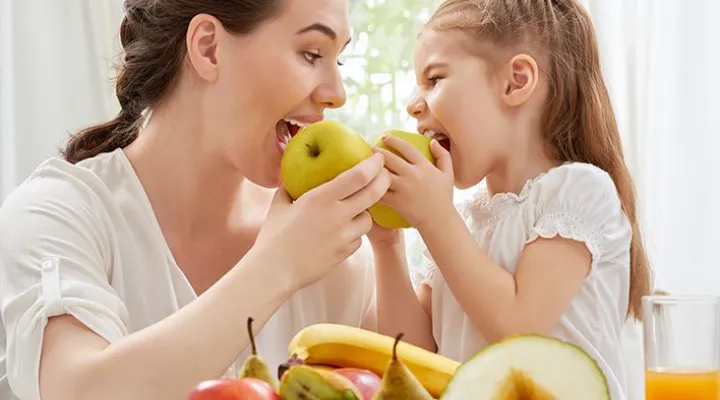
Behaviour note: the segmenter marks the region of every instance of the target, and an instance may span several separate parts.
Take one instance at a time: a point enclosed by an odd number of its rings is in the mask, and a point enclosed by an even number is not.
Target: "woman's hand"
[[[293,203],[282,186],[278,189],[266,221],[257,239],[253,252],[262,252],[262,258],[271,267],[276,268],[283,273],[291,273],[291,285],[299,289],[315,282],[325,276],[329,269],[348,258],[361,246],[362,236],[368,233],[374,224],[366,210],[385,194],[390,184],[389,173],[383,168],[384,158],[381,154],[375,154],[330,181],[307,192]]]

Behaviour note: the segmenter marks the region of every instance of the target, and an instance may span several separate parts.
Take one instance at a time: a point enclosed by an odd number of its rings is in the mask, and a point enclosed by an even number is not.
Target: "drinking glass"
[[[659,295],[643,297],[644,321],[645,386],[646,400],[720,400],[720,297]]]

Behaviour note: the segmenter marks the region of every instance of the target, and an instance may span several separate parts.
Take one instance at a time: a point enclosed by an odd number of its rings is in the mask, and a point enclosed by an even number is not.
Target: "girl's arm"
[[[460,305],[483,337],[489,341],[495,341],[516,333],[536,333],[547,334],[555,327],[589,272],[591,263],[590,253],[584,243],[561,238],[539,239],[526,246],[518,262],[515,275],[498,265],[480,248],[456,210],[448,208],[436,222],[422,224],[419,231],[448,285]]]
[[[371,241],[374,255],[376,280],[377,300],[377,324],[378,332],[390,336],[394,336],[400,332],[405,333],[404,340],[415,345],[436,352],[436,345],[433,338],[431,320],[423,305],[416,294],[411,283],[406,257],[405,245],[402,233],[398,232],[381,241]]]
[[[382,140],[399,154],[380,148],[375,150],[385,155],[385,165],[392,173],[392,185],[382,201],[397,211],[417,228],[453,294],[472,322],[486,340],[494,341],[512,334],[528,332],[549,333],[557,324],[579,290],[591,267],[606,251],[618,257],[629,253],[631,232],[621,205],[614,182],[606,172],[589,164],[576,163],[554,169],[536,183],[532,197],[533,210],[526,210],[529,239],[517,263],[514,275],[495,263],[478,245],[452,201],[453,194],[454,172],[450,153],[433,140],[430,147],[437,161],[435,167],[410,143],[388,135]]]

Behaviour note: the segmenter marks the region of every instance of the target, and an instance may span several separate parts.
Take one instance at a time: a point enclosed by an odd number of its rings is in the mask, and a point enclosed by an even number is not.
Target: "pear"
[[[269,384],[273,389],[277,389],[277,384],[274,378],[273,378],[267,365],[258,354],[254,335],[252,329],[253,318],[249,317],[247,321],[247,329],[250,340],[252,354],[246,359],[238,376],[239,379],[246,378],[256,378]]]
[[[279,387],[279,395],[284,400],[361,400],[362,396],[358,389],[347,378],[324,369],[319,369],[306,365],[292,365],[283,375]]]
[[[608,383],[604,374],[596,362],[580,347],[555,338],[541,335],[526,334],[513,336],[489,345],[459,367],[441,396],[441,400],[563,400],[567,399],[610,400]]]
[[[402,332],[396,336],[393,347],[392,358],[385,369],[379,389],[374,396],[372,400],[433,400],[433,398],[420,382],[397,356],[397,347],[404,334]]]

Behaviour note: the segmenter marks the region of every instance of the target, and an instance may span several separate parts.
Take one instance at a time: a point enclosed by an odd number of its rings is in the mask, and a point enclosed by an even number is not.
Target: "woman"
[[[0,398],[34,400],[95,399],[182,399],[200,381],[234,373],[248,354],[247,317],[254,317],[260,352],[274,370],[287,356],[287,344],[298,330],[313,323],[373,324],[373,274],[360,250],[362,237],[373,225],[365,210],[385,193],[390,182],[378,154],[291,204],[284,190],[270,190],[278,186],[281,151],[299,126],[321,119],[325,109],[339,107],[346,101],[336,61],[349,39],[347,0],[128,0],[120,34],[125,56],[117,80],[117,94],[122,110],[114,120],[85,130],[72,137],[64,151],[64,160],[50,159],[8,197],[0,212],[0,307],[7,343],[0,353]],[[142,113],[153,110],[146,122]]]

